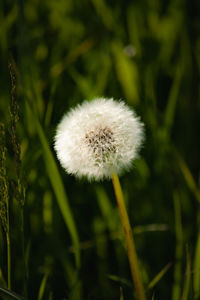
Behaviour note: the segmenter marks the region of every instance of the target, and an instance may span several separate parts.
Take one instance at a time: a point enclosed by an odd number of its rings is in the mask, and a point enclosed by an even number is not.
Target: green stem
[[[8,289],[11,289],[11,252],[10,235],[10,229],[9,212],[9,207],[8,198],[7,200],[7,230],[6,234],[7,244],[7,266],[8,270],[7,271],[8,285]]]
[[[183,233],[181,215],[181,205],[179,195],[177,191],[174,191],[173,195],[174,205],[175,222],[176,242],[175,257],[174,274],[174,278],[172,292],[172,300],[180,299],[181,295],[181,285],[183,273],[182,270],[182,266],[183,246]]]
[[[126,208],[125,206],[123,194],[119,180],[118,175],[114,173],[113,175],[112,173],[112,180],[116,198],[120,215],[121,221],[123,227],[126,244],[127,248],[127,252],[130,266],[132,277],[134,283],[136,294],[137,299],[140,300],[146,300],[144,289],[141,278],[137,256],[135,247],[135,243],[133,237],[132,231],[129,220]]]
[[[23,289],[24,295],[27,299],[28,292],[27,291],[27,269],[25,255],[25,249],[24,232],[24,206],[20,205],[21,215],[21,231],[22,247],[23,264],[24,271],[23,274]]]

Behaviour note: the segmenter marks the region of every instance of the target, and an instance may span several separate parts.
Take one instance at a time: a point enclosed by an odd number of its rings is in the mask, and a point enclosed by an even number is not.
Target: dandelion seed
[[[54,146],[59,160],[61,164],[69,174],[73,174],[79,177],[85,176],[91,179],[100,180],[104,178],[111,178],[113,173],[120,175],[123,171],[131,167],[133,161],[137,154],[143,140],[143,125],[133,111],[123,101],[116,101],[112,99],[99,98],[89,102],[87,101],[68,112],[62,119],[57,129]]]

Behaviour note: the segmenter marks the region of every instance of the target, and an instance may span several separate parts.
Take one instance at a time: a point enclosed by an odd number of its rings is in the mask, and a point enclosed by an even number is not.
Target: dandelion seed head
[[[73,174],[79,177],[85,176],[91,179],[100,180],[106,178],[111,178],[113,171],[119,175],[125,170],[130,168],[134,159],[137,155],[143,139],[143,124],[135,114],[124,102],[111,99],[98,98],[90,102],[86,101],[70,111],[62,118],[58,126],[55,138],[55,142],[54,146],[59,160],[61,164],[65,169],[67,173]]]

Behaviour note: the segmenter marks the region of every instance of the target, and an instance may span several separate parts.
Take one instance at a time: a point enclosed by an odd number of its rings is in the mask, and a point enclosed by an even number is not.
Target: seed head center
[[[116,149],[114,136],[112,130],[107,127],[103,127],[105,128],[98,128],[94,130],[92,130],[85,135],[86,143],[90,149],[93,153],[96,159],[100,159],[101,161],[105,162],[109,159],[110,155],[116,152]]]

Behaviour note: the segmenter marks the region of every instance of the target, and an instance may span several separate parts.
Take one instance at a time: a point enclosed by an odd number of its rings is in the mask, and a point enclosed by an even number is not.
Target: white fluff
[[[99,98],[89,102],[87,101],[68,112],[62,119],[58,126],[55,138],[55,149],[61,164],[69,174],[73,174],[79,177],[86,176],[90,179],[98,180],[111,177],[113,172],[120,174],[132,165],[132,161],[136,157],[143,138],[143,125],[133,111],[122,101],[116,101],[112,99]]]

